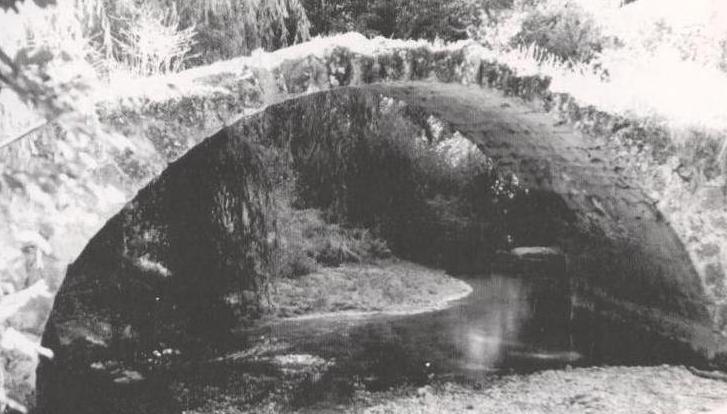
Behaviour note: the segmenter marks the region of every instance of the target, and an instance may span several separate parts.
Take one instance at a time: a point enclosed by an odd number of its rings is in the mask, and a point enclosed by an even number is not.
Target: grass
[[[467,284],[447,275],[442,271],[428,268],[408,262],[396,260],[389,260],[371,264],[346,264],[336,268],[323,268],[317,271],[295,279],[278,279],[273,281],[271,299],[273,314],[278,317],[288,317],[304,315],[339,314],[343,312],[416,312],[440,308],[449,300],[466,295],[470,290]]]
[[[391,256],[391,252],[384,241],[375,237],[368,230],[355,228],[345,228],[340,225],[324,220],[322,211],[315,209],[300,210],[292,208],[289,204],[289,198],[280,199],[279,196],[275,213],[277,230],[277,243],[272,262],[272,275],[277,278],[294,278],[317,271],[321,267],[336,267],[346,263],[366,263]]]

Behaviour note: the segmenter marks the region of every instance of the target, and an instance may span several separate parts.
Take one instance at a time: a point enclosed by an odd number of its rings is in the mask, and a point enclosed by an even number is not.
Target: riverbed
[[[502,379],[547,372],[615,366],[657,366],[663,364],[700,364],[685,347],[586,309],[577,307],[578,299],[566,279],[533,275],[495,274],[463,278],[473,289],[471,295],[453,302],[446,309],[407,315],[385,313],[285,320],[239,333],[246,350],[222,357],[204,374],[184,385],[194,393],[194,383],[204,382],[207,390],[199,399],[219,399],[232,393],[246,393],[245,406],[260,409],[263,402],[275,410],[334,411],[346,409],[362,393],[372,395],[406,389],[420,389],[431,384],[468,384],[475,389]],[[219,409],[220,405],[207,402],[203,406]]]

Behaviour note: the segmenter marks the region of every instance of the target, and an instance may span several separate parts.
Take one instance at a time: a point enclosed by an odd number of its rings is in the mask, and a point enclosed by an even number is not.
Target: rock
[[[567,277],[567,270],[565,264],[565,255],[558,247],[542,247],[538,246],[528,247],[515,247],[508,252],[498,252],[495,257],[492,265],[493,271],[504,271],[512,274],[523,275],[530,277],[539,276],[545,276],[559,279],[563,279]]]
[[[328,69],[324,61],[314,56],[310,56],[302,59],[286,61],[282,64],[281,71],[284,75],[286,83],[286,88],[288,93],[298,93],[316,91],[330,88]]]
[[[38,358],[19,351],[14,351],[3,350],[1,359],[5,373],[5,381],[4,385],[8,397],[28,407],[32,407],[34,404],[36,376],[36,370]],[[36,343],[40,343],[40,338],[26,333],[27,338]]]
[[[123,370],[119,377],[114,378],[114,383],[119,384],[130,384],[142,381],[144,379],[143,375],[136,371],[130,370]]]
[[[416,391],[417,396],[420,398],[426,398],[432,395],[432,387],[428,385],[418,388]]]
[[[702,245],[697,249],[697,254],[703,259],[719,255],[721,250],[720,246],[715,243],[706,243]]]
[[[510,253],[519,258],[524,259],[538,259],[551,258],[555,256],[559,257],[563,255],[563,253],[559,248],[555,247],[548,247],[536,246],[534,247],[518,247],[511,249]]]

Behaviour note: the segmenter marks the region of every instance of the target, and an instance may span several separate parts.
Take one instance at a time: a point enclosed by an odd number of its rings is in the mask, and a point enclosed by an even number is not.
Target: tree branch
[[[0,139],[0,149],[10,145],[15,142],[33,133],[47,125],[52,121],[43,120],[34,124],[27,128],[19,134],[15,136],[7,138]]]

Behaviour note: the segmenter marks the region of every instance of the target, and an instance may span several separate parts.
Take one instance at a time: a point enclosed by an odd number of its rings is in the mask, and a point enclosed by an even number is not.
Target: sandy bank
[[[290,318],[303,319],[327,317],[361,317],[379,313],[394,314],[409,314],[439,310],[445,308],[451,302],[465,297],[472,292],[472,288],[465,282],[448,275],[443,271],[429,268],[405,261],[397,260],[389,260],[374,264],[349,264],[334,268],[323,268],[317,272],[294,279],[279,279],[273,282],[271,289],[271,302],[273,306],[273,315],[280,318]]]

